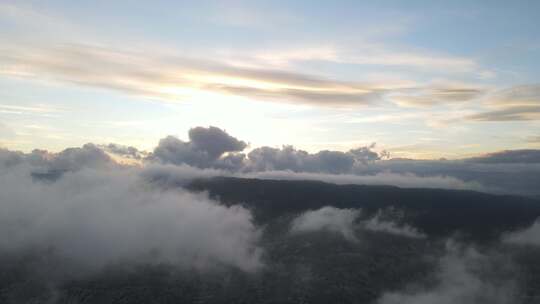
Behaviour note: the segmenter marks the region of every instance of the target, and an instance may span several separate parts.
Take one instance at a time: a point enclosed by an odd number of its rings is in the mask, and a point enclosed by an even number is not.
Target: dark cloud
[[[171,172],[172,168],[191,171],[206,177],[219,175],[265,179],[318,180],[340,184],[369,184],[378,185],[385,184],[403,187],[465,189],[497,193],[505,193],[525,195],[540,195],[540,150],[519,150],[503,151],[472,158],[457,160],[421,160],[389,159],[389,153],[384,151],[379,153],[373,151],[374,144],[349,150],[345,152],[327,150],[311,153],[289,146],[280,148],[264,147],[255,148],[246,155],[240,151],[246,147],[246,143],[215,127],[203,128],[192,128],[189,134],[190,140],[184,141],[172,136],[163,138],[153,152],[148,155],[133,148],[116,145],[99,146],[88,144],[78,148],[69,148],[57,154],[35,149],[32,153],[25,153],[0,150],[0,165],[7,167],[23,163],[31,165],[34,178],[45,180],[55,180],[66,172],[73,172],[86,168],[111,168],[122,166],[108,155],[113,154],[136,159],[146,168],[169,164],[174,166],[164,166],[148,179],[155,182],[173,185],[178,182],[178,174]]]
[[[189,137],[194,149],[205,152],[212,159],[216,159],[226,152],[235,152],[244,150],[248,144],[231,136],[224,131],[216,127],[211,126],[207,128],[201,127],[196,127],[189,130]]]
[[[248,144],[231,136],[221,129],[214,127],[205,128],[201,127],[196,127],[189,131],[190,142],[185,142],[175,137],[171,136],[161,139],[158,145],[154,150],[153,154],[149,156],[149,159],[155,159],[164,163],[181,164],[186,164],[202,168],[215,167],[225,168],[230,167],[236,168],[243,159],[243,154],[222,155],[227,152],[235,152],[242,151]]]
[[[373,145],[369,147],[362,147],[345,152],[325,150],[312,154],[302,150],[297,150],[291,146],[284,146],[280,149],[268,147],[257,148],[251,151],[248,155],[247,166],[248,170],[255,171],[288,170],[295,172],[311,172],[332,173],[336,174],[341,173],[349,173],[357,165],[378,160],[382,157],[371,149]]]

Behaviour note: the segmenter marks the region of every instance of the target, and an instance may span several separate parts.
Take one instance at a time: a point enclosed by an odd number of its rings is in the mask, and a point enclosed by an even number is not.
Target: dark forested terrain
[[[82,276],[67,276],[61,268],[69,266],[69,261],[56,260],[54,250],[29,252],[25,255],[3,256],[0,265],[0,303],[326,303],[540,303],[540,248],[510,244],[501,241],[504,233],[530,226],[540,214],[540,202],[534,199],[512,196],[498,196],[469,191],[426,189],[404,189],[388,186],[337,185],[307,181],[281,181],[227,178],[196,179],[185,187],[191,191],[198,192],[206,191],[212,197],[227,205],[241,204],[253,212],[255,222],[261,230],[260,244],[264,266],[259,270],[246,272],[227,265],[220,265],[204,271],[167,265],[113,264],[100,271]],[[364,229],[361,225],[353,225],[355,239],[351,241],[336,232],[323,229],[306,233],[291,233],[292,221],[306,211],[327,207],[363,210],[354,223],[359,223],[378,214],[402,227],[414,227],[421,237],[413,237],[389,231]]]

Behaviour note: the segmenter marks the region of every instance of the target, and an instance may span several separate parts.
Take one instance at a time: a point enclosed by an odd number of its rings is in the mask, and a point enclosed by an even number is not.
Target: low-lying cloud
[[[364,228],[371,231],[375,231],[387,233],[413,238],[423,238],[426,236],[417,230],[417,229],[406,224],[398,225],[395,221],[387,220],[383,219],[382,213],[379,211],[376,215],[369,219],[364,222]]]
[[[365,230],[385,233],[412,238],[424,238],[425,236],[416,229],[406,224],[398,224],[393,219],[387,218],[383,218],[381,211],[369,218],[361,219],[362,209],[342,209],[330,206],[326,206],[319,209],[307,211],[301,214],[294,219],[291,224],[290,232],[294,234],[321,231],[328,231],[340,234],[347,240],[356,242],[358,240],[355,231]]]
[[[141,176],[139,167],[109,169],[97,167],[91,168],[78,167],[75,171],[66,172],[53,182],[32,178],[32,165],[27,162],[14,163],[8,160],[14,155],[8,155],[0,173],[0,253],[15,254],[33,250],[52,252],[64,260],[86,269],[97,270],[109,264],[126,263],[172,264],[177,266],[204,270],[219,265],[234,267],[247,271],[254,271],[262,266],[261,255],[263,250],[258,247],[259,230],[252,222],[252,214],[240,206],[224,207],[203,194],[192,194],[180,189],[170,190],[154,186]]]
[[[329,206],[320,209],[306,212],[294,219],[291,225],[291,233],[295,234],[307,232],[324,231],[328,231],[337,233],[341,235],[346,239],[350,241],[356,241],[357,239],[354,233],[354,223],[356,219],[360,214],[360,210],[350,209],[341,209]]]
[[[508,280],[498,280],[482,272],[490,271],[489,267],[490,257],[480,253],[471,247],[463,248],[452,242],[448,242],[445,255],[441,257],[438,263],[439,270],[436,274],[436,283],[432,286],[410,286],[409,290],[389,292],[382,295],[377,303],[380,304],[430,304],[434,303],[443,304],[452,304],[456,303],[471,304],[483,303],[504,304],[516,303],[515,292],[514,288],[515,282]]]
[[[540,221],[536,220],[530,227],[516,231],[510,232],[503,236],[503,241],[507,243],[513,244],[524,245],[533,245],[537,246],[540,245]]]

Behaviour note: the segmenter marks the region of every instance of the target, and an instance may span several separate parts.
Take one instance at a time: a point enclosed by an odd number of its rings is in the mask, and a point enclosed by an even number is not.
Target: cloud
[[[349,150],[345,152],[324,150],[314,153],[296,149],[290,145],[281,148],[265,147],[256,148],[245,154],[240,151],[248,145],[244,142],[215,127],[196,127],[189,132],[189,142],[170,136],[162,139],[152,153],[145,153],[132,148],[114,144],[103,146],[88,144],[80,148],[70,148],[58,153],[36,150],[29,154],[4,152],[11,156],[4,161],[12,163],[26,159],[33,164],[33,174],[35,178],[55,179],[65,172],[75,171],[85,167],[95,167],[112,168],[123,165],[134,164],[145,167],[161,164],[165,165],[169,164],[182,167],[189,166],[203,170],[207,176],[229,176],[266,179],[299,180],[317,180],[340,184],[392,185],[407,188],[436,188],[473,190],[496,193],[508,193],[526,195],[539,195],[538,185],[540,174],[540,161],[538,161],[538,150],[518,150],[502,151],[472,158],[457,160],[419,160],[387,159],[390,153],[383,151],[378,153],[374,151],[374,144]],[[171,170],[172,166],[162,166]]]
[[[266,179],[289,180],[316,180],[330,183],[339,184],[374,185],[392,185],[404,188],[430,188],[455,189],[485,191],[490,190],[485,188],[477,182],[468,182],[452,177],[440,175],[421,176],[411,173],[399,173],[381,172],[374,174],[333,174],[315,173],[282,171],[263,171],[261,172],[244,173],[236,176],[243,177]]]
[[[491,153],[477,157],[467,159],[467,161],[475,162],[480,163],[497,163],[501,164],[510,163],[540,163],[540,150],[528,149],[524,149],[520,150],[508,150]]]
[[[540,106],[514,106],[498,110],[487,111],[467,116],[466,119],[474,121],[519,121],[540,120]]]
[[[216,127],[211,126],[207,128],[201,127],[196,127],[189,130],[189,137],[194,149],[206,152],[210,158],[215,159],[219,157],[226,152],[232,152],[241,151],[245,149],[247,145],[246,143],[231,136],[224,131]]]
[[[434,286],[410,288],[411,290],[388,292],[384,293],[376,303],[381,304],[429,304],[433,303],[448,304],[458,303],[469,304],[484,303],[505,304],[516,303],[514,296],[514,282],[509,280],[498,280],[494,274],[486,274],[484,269],[489,267],[494,268],[490,263],[490,257],[482,254],[472,248],[458,248],[459,246],[451,242],[447,246],[445,255],[439,259],[439,270],[436,274],[436,282]]]
[[[540,221],[536,220],[530,227],[517,231],[507,233],[503,237],[503,241],[507,243],[523,245],[540,245]]]
[[[334,80],[330,78],[267,67],[269,62],[254,58],[260,63],[254,65],[197,58],[189,55],[179,55],[174,57],[158,52],[131,52],[112,48],[78,44],[64,44],[51,47],[17,46],[2,50],[0,54],[0,61],[3,65],[0,74],[22,77],[55,80],[120,91],[139,96],[167,101],[176,101],[217,98],[221,95],[229,95],[274,102],[345,108],[385,103],[385,95],[395,95],[391,98],[399,105],[420,106],[442,103],[452,103],[474,99],[484,93],[483,89],[464,85],[426,86],[419,86],[405,90],[388,82],[375,83]],[[406,56],[402,58],[396,55],[379,61],[358,61],[368,64],[390,64],[394,60],[396,65],[406,65],[410,58],[413,66],[429,67],[430,63],[445,66],[461,66],[454,60],[438,60],[418,61],[419,57]],[[470,64],[462,60],[457,60],[466,66]]]
[[[71,44],[45,48],[26,47],[20,46],[0,51],[1,74],[13,76],[55,80],[120,91],[140,96],[171,101],[184,100],[203,95],[209,92],[256,98],[266,100],[328,106],[343,105],[365,105],[378,97],[378,88],[365,84],[333,80],[315,76],[272,69],[251,68],[209,60],[202,60],[191,57],[173,57],[123,51],[110,48]]]
[[[426,236],[415,229],[405,224],[399,225],[390,218],[384,218],[382,211],[380,211],[372,217],[361,221],[357,221],[361,214],[361,209],[341,209],[329,206],[327,206],[317,210],[307,211],[303,213],[294,219],[291,224],[290,232],[294,234],[321,231],[330,231],[340,234],[346,239],[350,241],[358,241],[354,231],[359,229],[363,229],[371,231],[382,232],[412,238],[423,238]]]
[[[125,158],[139,160],[145,157],[146,155],[145,151],[140,151],[136,148],[132,146],[127,146],[121,145],[119,144],[111,143],[107,145],[99,145],[99,148],[109,153]]]
[[[224,131],[218,128],[210,126],[209,128],[198,127],[190,129],[189,134],[190,142],[185,142],[173,136],[169,136],[160,140],[158,145],[148,159],[158,160],[163,163],[182,164],[186,164],[202,168],[215,167],[221,168],[226,167],[233,167],[237,165],[241,165],[243,160],[243,154],[233,154],[225,156],[223,154],[227,152],[236,152],[241,151],[246,148],[247,144],[229,135]]]
[[[404,94],[397,93],[390,96],[390,99],[395,103],[401,106],[414,107],[423,107],[439,105],[449,105],[467,102],[478,98],[484,94],[485,90],[468,86],[461,85],[463,86],[452,86],[425,88],[410,89]]]
[[[378,160],[383,156],[373,151],[374,143],[371,146],[352,149],[347,152],[333,151],[325,150],[312,154],[302,150],[297,150],[292,146],[283,146],[281,149],[269,147],[262,147],[254,149],[247,155],[248,158],[246,167],[247,171],[260,171],[289,170],[295,172],[310,172],[331,173],[335,174],[342,173],[349,173],[356,164],[364,164]]]
[[[426,236],[421,233],[415,228],[405,224],[401,225],[396,224],[393,220],[385,219],[381,211],[379,211],[376,215],[369,219],[364,222],[364,228],[368,230],[374,231],[378,231],[387,233],[397,235],[413,238],[423,238]]]
[[[34,150],[24,158],[34,166],[33,174],[38,174],[42,173],[46,174],[55,173],[72,172],[80,170],[84,168],[89,168],[102,169],[115,167],[117,164],[100,148],[94,144],[88,143],[79,148],[68,148],[58,153],[52,153],[42,150]]]
[[[490,109],[486,111],[468,116],[466,119],[476,121],[515,121],[540,120],[540,84],[531,84],[529,85],[524,85],[516,86],[496,91],[486,97],[486,103]]]
[[[424,160],[394,159],[375,162],[369,165],[358,169],[354,174],[363,175],[375,175],[381,173],[387,173],[399,175],[411,175],[411,179],[424,178],[429,185],[429,179],[438,177],[447,180],[450,185],[455,184],[456,189],[466,184],[472,190],[476,184],[476,190],[485,192],[527,195],[539,195],[540,191],[537,186],[540,181],[540,164],[533,162],[535,154],[534,150],[520,157],[520,153],[503,153],[498,157],[476,157],[457,160]],[[454,180],[453,184],[450,180]]]
[[[328,206],[317,210],[305,212],[293,220],[290,231],[294,234],[321,231],[328,231],[340,234],[346,239],[350,241],[357,241],[356,237],[354,233],[354,222],[360,214],[360,210],[350,209],[340,209]]]
[[[468,72],[478,69],[477,63],[473,60],[469,58],[452,56],[425,52],[406,50],[398,50],[395,46],[391,47],[379,44],[367,43],[364,42],[351,48],[334,46],[327,44],[323,46],[309,46],[301,48],[278,50],[262,51],[255,55],[256,59],[262,60],[278,66],[288,66],[298,62],[307,61],[323,61],[344,64],[368,65],[381,66],[406,67],[424,70],[430,70],[455,72],[459,73]]]
[[[67,172],[53,182],[42,182],[31,177],[32,165],[28,160],[0,169],[0,254],[23,254],[30,251],[50,252],[64,261],[63,267],[72,267],[86,271],[96,271],[109,264],[126,263],[172,264],[181,267],[205,270],[221,265],[235,267],[245,271],[254,271],[262,267],[261,250],[258,246],[259,231],[252,222],[252,214],[240,206],[225,207],[203,195],[193,194],[177,189],[166,190],[147,181],[141,174],[141,168],[129,167],[110,169],[98,165],[91,168],[78,165],[76,171]],[[72,157],[70,161],[88,161],[83,157]],[[0,158],[5,158],[5,153],[0,153]]]
[[[497,91],[492,94],[489,99],[489,103],[499,106],[503,107],[516,106],[540,106],[540,84],[530,84],[528,85],[524,85],[516,86],[509,88]]]
[[[288,170],[301,172],[348,173],[357,164],[365,164],[379,159],[383,156],[373,151],[374,145],[353,149],[347,152],[325,150],[312,154],[302,150],[298,150],[291,146],[284,146],[280,149],[265,146],[254,149],[247,154],[239,153],[247,147],[246,143],[231,136],[221,129],[214,127],[205,128],[197,127],[189,131],[189,141],[185,142],[173,136],[169,136],[161,140],[148,159],[157,160],[163,163],[186,164],[202,168],[215,168],[246,172],[251,171]]]

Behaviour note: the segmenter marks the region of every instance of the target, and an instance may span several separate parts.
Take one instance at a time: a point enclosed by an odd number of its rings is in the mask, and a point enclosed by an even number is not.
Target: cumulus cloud
[[[211,126],[207,128],[201,127],[196,127],[189,130],[189,138],[195,149],[206,152],[213,159],[220,157],[223,153],[228,152],[241,151],[245,149],[247,145],[246,143],[231,136],[224,131],[216,127]]]
[[[67,172],[53,182],[44,182],[31,178],[33,167],[29,161],[20,161],[0,170],[0,252],[4,254],[21,254],[28,251],[42,250],[53,253],[68,263],[72,263],[83,269],[97,270],[108,264],[132,262],[156,264],[165,263],[187,268],[207,269],[215,265],[233,266],[246,271],[253,271],[261,267],[261,250],[258,246],[259,230],[253,225],[250,211],[238,206],[225,207],[203,195],[193,194],[177,189],[167,190],[149,183],[137,167],[111,169],[102,167],[91,157],[73,155],[77,150],[72,150],[61,155],[61,167],[78,160],[96,165],[92,167],[76,166],[77,170]],[[0,153],[2,160],[11,159],[18,154]]]
[[[215,127],[198,127],[190,130],[188,142],[172,136],[162,138],[152,153],[145,153],[134,148],[113,144],[102,146],[88,144],[78,148],[69,148],[59,153],[36,150],[29,154],[4,151],[0,162],[13,163],[24,160],[33,164],[35,177],[54,179],[64,173],[86,167],[119,167],[119,162],[125,165],[132,162],[122,162],[123,159],[136,160],[137,164],[147,167],[158,164],[192,167],[205,170],[205,175],[242,177],[268,179],[297,180],[317,180],[339,184],[392,185],[401,187],[463,189],[499,193],[534,195],[540,194],[537,184],[540,180],[540,160],[537,149],[501,151],[476,157],[458,160],[422,160],[390,159],[387,151],[374,152],[374,144],[352,149],[346,152],[325,150],[312,153],[289,146],[278,148],[264,146],[256,148],[245,154],[246,143]]]
[[[107,145],[100,145],[99,147],[105,151],[114,155],[116,155],[122,158],[132,159],[136,160],[140,160],[145,157],[147,153],[143,151],[140,151],[136,148],[132,146],[128,146],[112,143],[111,143]]]
[[[189,134],[190,142],[185,142],[175,137],[171,136],[161,139],[158,145],[154,150],[153,154],[149,158],[158,160],[164,163],[181,164],[186,164],[202,168],[214,167],[233,166],[241,162],[244,154],[228,155],[219,161],[225,152],[236,152],[244,150],[248,144],[229,135],[225,131],[215,127],[211,126],[207,128],[199,127],[190,129]]]
[[[420,233],[417,229],[406,224],[399,225],[395,222],[388,219],[384,219],[383,213],[379,211],[376,215],[369,219],[364,222],[364,228],[371,231],[377,231],[413,238],[424,238],[425,236],[424,234]]]
[[[357,239],[354,233],[354,222],[360,214],[360,210],[350,209],[341,209],[329,206],[320,209],[306,212],[294,219],[291,225],[291,233],[295,234],[308,232],[323,231],[328,231],[340,234],[346,239],[350,241],[356,241]]]
[[[486,303],[503,304],[516,303],[514,287],[514,282],[506,280],[498,280],[483,273],[489,270],[490,257],[480,253],[472,248],[461,248],[453,242],[448,242],[446,250],[446,254],[440,258],[435,286],[425,286],[427,287],[416,286],[403,291],[388,292],[382,295],[377,303],[382,304],[430,304],[434,303],[447,304],[461,303],[466,304]]]
[[[338,174],[339,173],[349,173],[353,169],[355,165],[361,165],[381,159],[382,156],[372,150],[374,144],[367,147],[363,147],[352,149],[347,152],[323,150],[313,154],[302,150],[298,150],[291,146],[283,146],[281,149],[268,147],[262,147],[252,150],[247,156],[248,158],[246,166],[247,171],[258,171],[289,170],[295,172],[318,172]]]

